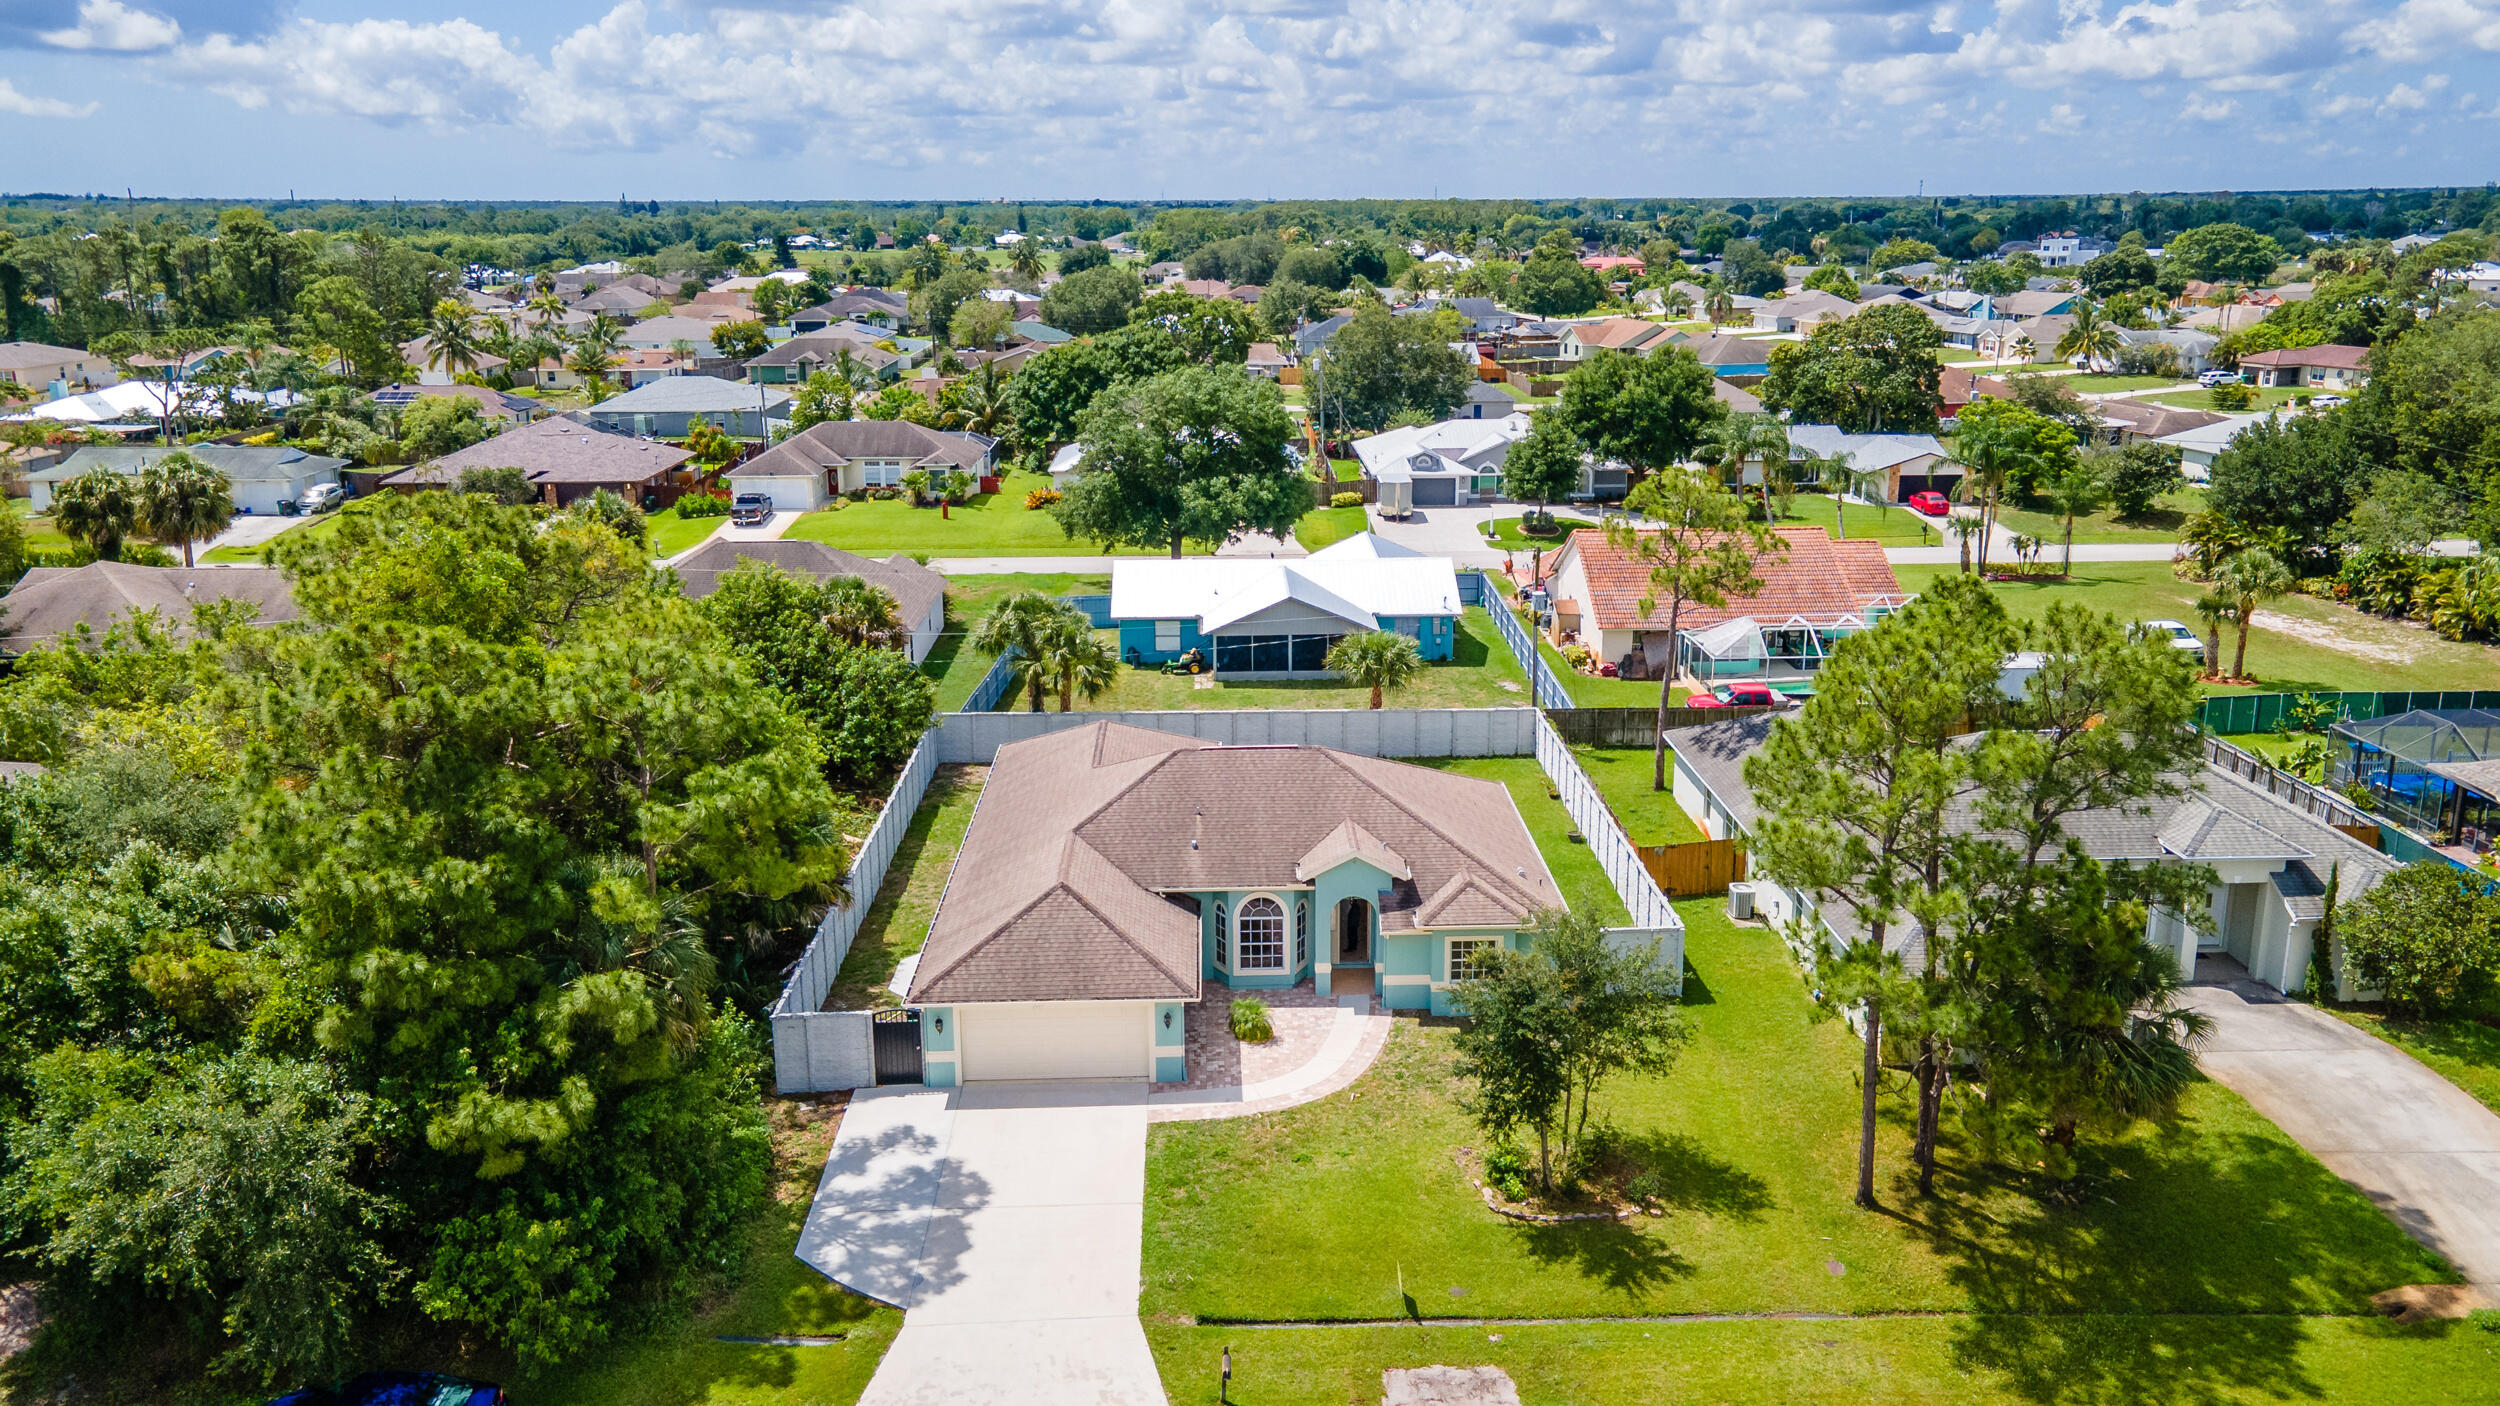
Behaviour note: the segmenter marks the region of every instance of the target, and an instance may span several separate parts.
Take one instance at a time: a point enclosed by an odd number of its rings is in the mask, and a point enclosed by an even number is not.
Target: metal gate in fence
[[[877,1086],[923,1083],[923,1054],[921,1038],[921,1013],[917,1010],[881,1010],[874,1015],[872,1027],[872,1043],[874,1076]]]

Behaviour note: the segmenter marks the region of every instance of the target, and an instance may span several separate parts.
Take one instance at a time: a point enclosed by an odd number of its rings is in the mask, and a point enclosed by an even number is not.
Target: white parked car
[[[2200,387],[2210,388],[2217,385],[2235,383],[2242,379],[2240,373],[2222,368],[2211,368],[2198,375],[2198,383]]]
[[[2135,628],[2145,636],[2167,639],[2173,649],[2193,657],[2201,666],[2205,661],[2205,645],[2203,639],[2193,628],[2179,621],[2166,619],[2156,619],[2143,622]]]
[[[2348,400],[2346,396],[2330,394],[2315,396],[2311,403],[2314,408],[2335,408],[2346,404]]]

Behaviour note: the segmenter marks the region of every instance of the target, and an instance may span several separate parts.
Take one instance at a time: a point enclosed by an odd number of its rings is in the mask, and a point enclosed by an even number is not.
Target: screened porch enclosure
[[[2335,744],[2332,781],[2337,788],[2364,787],[2372,798],[2372,808],[2439,845],[2463,848],[2479,855],[2490,851],[2495,823],[2500,815],[2500,712],[2477,709],[2415,710],[2376,720],[2337,722],[2330,731]]]

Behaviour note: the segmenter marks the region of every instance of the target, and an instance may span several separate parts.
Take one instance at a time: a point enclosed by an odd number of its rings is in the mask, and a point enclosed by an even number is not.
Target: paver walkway
[[[1318,1098],[1359,1078],[1385,1042],[1390,1019],[1351,998],[1315,1055],[1298,1070],[1241,1088],[1150,1093],[1147,1084],[1122,1082],[974,1084],[957,1090],[890,1088],[858,1092],[846,1111],[796,1250],[800,1258],[846,1287],[906,1310],[904,1325],[861,1399],[862,1406],[938,1406],[1011,1401],[1024,1406],[1163,1406],[1166,1399],[1136,1311],[1141,1279],[1145,1132],[1149,1121],[1253,1113]]]
[[[2342,1178],[2355,1185],[2415,1238],[2445,1256],[2500,1306],[2500,1116],[2395,1047],[2308,1005],[2287,1001],[2249,983],[2191,986],[2187,1001],[2214,1020],[2213,1035],[2200,1054],[2205,1073],[2243,1097]]]

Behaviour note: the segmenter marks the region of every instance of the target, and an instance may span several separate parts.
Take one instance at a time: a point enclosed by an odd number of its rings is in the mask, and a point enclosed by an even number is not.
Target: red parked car
[[[1715,686],[1713,693],[1722,704],[1732,707],[1777,706],[1784,700],[1765,683],[1730,683]]]
[[[1930,490],[1912,494],[1907,503],[1913,510],[1930,517],[1944,517],[1950,512],[1949,500],[1941,492]]]

